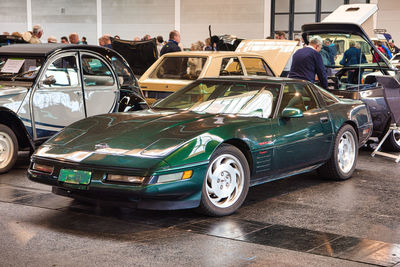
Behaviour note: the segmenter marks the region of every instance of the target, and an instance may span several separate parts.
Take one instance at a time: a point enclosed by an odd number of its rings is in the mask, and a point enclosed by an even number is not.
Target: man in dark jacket
[[[322,87],[327,89],[328,85],[326,70],[323,62],[321,54],[319,53],[322,47],[322,41],[321,37],[317,36],[310,37],[309,45],[301,49],[297,50],[293,56],[292,65],[289,74],[289,78],[296,78],[306,80],[315,83],[315,75],[317,75]]]
[[[160,56],[162,56],[164,54],[172,52],[177,52],[181,51],[181,49],[178,44],[180,43],[180,34],[178,31],[174,30],[170,32],[169,36],[169,40],[162,48],[160,52]]]

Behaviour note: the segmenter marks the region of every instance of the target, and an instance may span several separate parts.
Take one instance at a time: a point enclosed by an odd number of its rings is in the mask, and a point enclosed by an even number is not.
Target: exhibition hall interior
[[[381,266],[400,267],[400,0],[228,0],[222,1],[162,0],[0,0],[0,266]]]

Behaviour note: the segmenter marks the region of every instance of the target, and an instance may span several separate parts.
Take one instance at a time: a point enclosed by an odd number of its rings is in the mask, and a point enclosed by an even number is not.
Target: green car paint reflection
[[[91,117],[74,123],[56,135],[39,148],[32,157],[32,162],[54,167],[53,173],[44,173],[31,167],[28,171],[28,177],[34,181],[52,185],[55,193],[77,198],[81,197],[135,203],[139,208],[152,209],[168,209],[199,208],[203,213],[220,216],[230,214],[240,207],[250,186],[317,169],[321,174],[336,180],[344,180],[350,178],[354,170],[359,146],[366,142],[371,133],[372,125],[370,116],[364,104],[358,101],[343,101],[313,85],[300,80],[270,78],[266,79],[213,78],[199,80],[159,102],[150,110],[127,113],[108,114]],[[91,181],[85,190],[66,188],[56,179],[61,169],[72,169],[92,172]],[[142,177],[139,183],[127,182],[133,177]],[[111,180],[114,174],[118,176],[118,181]]]

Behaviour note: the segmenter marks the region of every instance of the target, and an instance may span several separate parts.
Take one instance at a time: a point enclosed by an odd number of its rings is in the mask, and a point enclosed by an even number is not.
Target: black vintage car
[[[374,137],[382,138],[389,127],[391,120],[388,108],[383,98],[383,88],[381,84],[377,83],[376,76],[386,75],[390,75],[397,79],[398,70],[392,66],[388,59],[379,51],[362,28],[358,24],[344,23],[314,23],[302,25],[303,39],[307,44],[311,36],[318,35],[324,40],[328,39],[332,42],[331,47],[332,51],[336,52],[334,63],[326,66],[332,73],[329,78],[329,91],[340,97],[362,100],[368,107],[372,117],[374,126],[373,133]],[[395,130],[383,145],[387,150],[400,151],[400,133]],[[361,52],[359,60],[355,62],[347,62],[345,53],[350,49],[360,49]]]
[[[97,46],[81,45],[46,44],[16,44],[0,47],[0,173],[6,172],[14,165],[18,150],[33,149],[69,124],[89,116],[120,111],[144,109],[148,108],[135,78],[127,62],[114,50]]]

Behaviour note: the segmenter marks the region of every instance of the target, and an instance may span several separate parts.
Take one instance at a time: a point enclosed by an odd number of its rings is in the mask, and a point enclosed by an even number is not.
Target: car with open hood
[[[387,106],[383,96],[383,85],[378,83],[375,77],[378,75],[390,75],[397,79],[397,75],[398,71],[384,55],[376,48],[366,33],[360,25],[352,23],[323,22],[319,23],[306,24],[302,26],[302,36],[306,44],[312,36],[317,35],[325,39],[329,39],[333,44],[337,53],[335,64],[325,66],[331,70],[331,74],[328,78],[329,87],[327,89],[334,94],[340,97],[362,100],[366,104],[370,111],[374,125],[373,132],[374,137],[382,138],[386,132],[390,125],[392,120]],[[387,150],[400,151],[400,134],[397,130],[393,132],[384,144],[384,146]],[[354,62],[346,60],[345,55],[346,50],[351,48],[344,45],[347,43],[352,43],[353,49],[359,49],[360,58]]]
[[[76,122],[65,128],[45,143],[32,156],[28,174],[29,180],[53,186],[53,193],[78,199],[119,202],[145,209],[178,209],[197,208],[205,214],[219,216],[231,214],[241,206],[251,186],[317,169],[323,177],[338,180],[345,180],[351,177],[356,165],[358,148],[365,143],[371,134],[372,124],[370,115],[365,105],[361,101],[340,99],[311,83],[287,78],[247,78],[219,77],[198,80],[156,103],[151,109],[140,111],[99,115]]]
[[[94,115],[131,109],[135,110],[147,108],[143,95],[131,70],[124,59],[113,50],[97,46],[53,44],[16,44],[0,47],[0,173],[8,171],[15,163],[18,151],[28,149],[32,150],[64,127],[78,120]]]

